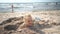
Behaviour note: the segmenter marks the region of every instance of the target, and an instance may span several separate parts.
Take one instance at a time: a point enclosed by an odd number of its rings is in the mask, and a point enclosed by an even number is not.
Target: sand
[[[39,21],[39,20],[45,20],[47,22],[49,20],[49,23],[48,24],[50,24],[50,23],[60,23],[60,11],[57,10],[57,11],[38,11],[38,12],[23,12],[21,13],[21,12],[14,12],[14,13],[0,13],[0,23],[2,23],[3,21],[9,19],[9,18],[20,17],[20,16],[24,16],[28,14],[31,14],[33,19],[35,19],[36,21]],[[60,28],[60,25],[53,25],[52,28],[51,25],[49,26],[49,25],[46,26],[43,26],[43,27],[42,26],[40,27],[41,26],[35,25],[32,29],[27,28],[22,30],[21,34],[24,34],[24,33],[22,33],[22,32],[25,32],[25,34],[34,34],[35,33],[35,34],[60,34],[60,29],[59,28]],[[20,32],[16,32],[11,34],[19,34]],[[28,31],[31,31],[28,33]],[[27,31],[27,33],[26,32]],[[41,22],[40,23],[41,23]],[[45,23],[45,22],[44,22]],[[42,28],[42,29],[41,29]],[[33,32],[33,33],[32,33]]]

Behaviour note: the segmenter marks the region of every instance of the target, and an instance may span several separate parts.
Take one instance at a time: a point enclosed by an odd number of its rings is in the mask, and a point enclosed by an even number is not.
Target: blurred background
[[[6,0],[1,0],[0,3],[0,12],[9,12],[13,11],[16,12],[29,11],[33,11],[37,10],[35,11],[40,10],[60,10],[60,0],[21,0],[23,1],[19,0],[11,0],[7,1],[9,0],[4,1]]]

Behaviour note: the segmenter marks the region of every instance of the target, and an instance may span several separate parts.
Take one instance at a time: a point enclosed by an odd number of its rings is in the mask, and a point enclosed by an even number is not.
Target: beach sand
[[[20,17],[20,16],[24,16],[28,14],[32,15],[32,17],[33,19],[36,19],[37,22],[40,19],[40,20],[43,20],[47,22],[49,20],[49,23],[48,24],[50,24],[50,23],[57,23],[57,24],[60,23],[60,10],[59,11],[57,10],[56,11],[37,11],[37,12],[35,11],[35,12],[22,12],[22,13],[21,12],[14,12],[14,13],[0,13],[0,23],[2,23],[5,20],[9,19],[9,18]],[[34,26],[34,27],[29,29],[29,28],[25,28],[25,29],[23,29],[21,33],[20,32],[16,32],[11,34],[19,34],[20,33],[20,34],[60,34],[60,29],[59,29],[60,28],[60,25],[52,25],[52,26],[51,25],[49,26],[49,25],[43,26],[43,27],[42,26],[41,27],[37,25]],[[41,21],[40,23],[42,23]],[[36,18],[39,18],[39,19]],[[37,27],[35,28],[35,27]],[[29,32],[29,33],[28,32]],[[32,32],[33,32],[33,33]]]

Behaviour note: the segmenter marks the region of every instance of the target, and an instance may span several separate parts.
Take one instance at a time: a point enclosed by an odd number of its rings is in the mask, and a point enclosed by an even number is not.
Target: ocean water
[[[17,12],[20,11],[28,11],[41,10],[60,10],[60,2],[37,2],[35,3],[0,3],[0,12],[11,12],[12,10],[12,4],[13,4],[13,8],[14,12],[17,11]]]

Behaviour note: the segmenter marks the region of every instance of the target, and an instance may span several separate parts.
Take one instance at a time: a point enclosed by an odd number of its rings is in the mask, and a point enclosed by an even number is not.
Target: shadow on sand
[[[34,26],[32,26],[28,28],[40,34],[44,34],[46,33],[42,31],[42,29],[47,28],[51,28],[53,26],[47,25],[43,25],[37,24]]]

